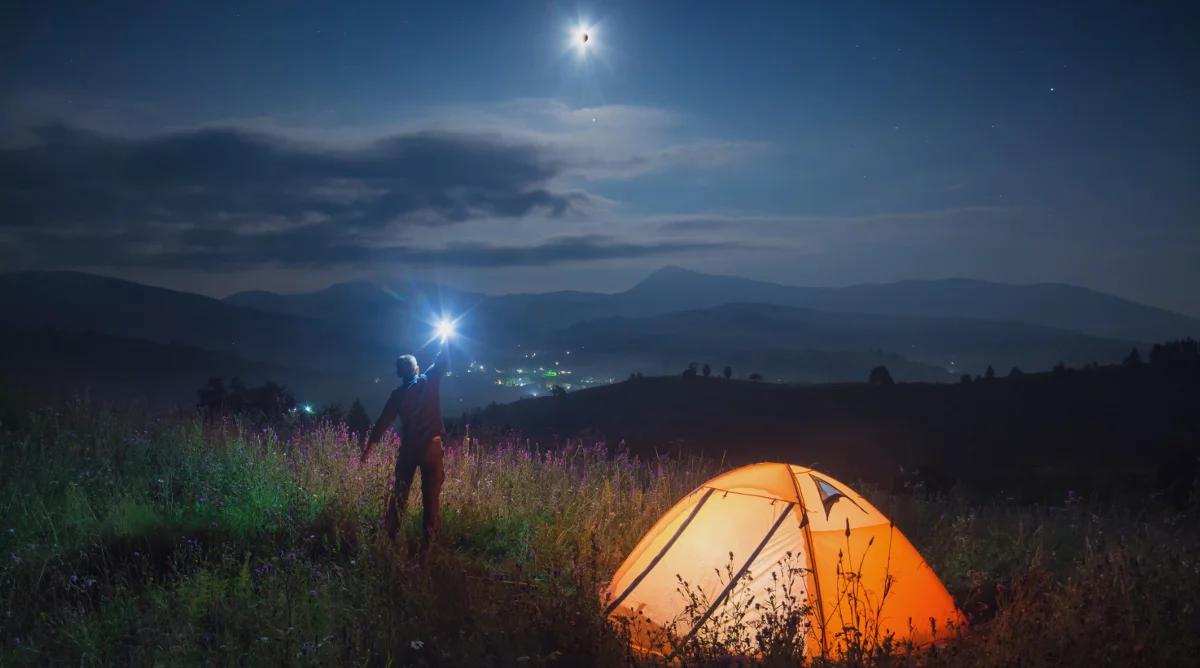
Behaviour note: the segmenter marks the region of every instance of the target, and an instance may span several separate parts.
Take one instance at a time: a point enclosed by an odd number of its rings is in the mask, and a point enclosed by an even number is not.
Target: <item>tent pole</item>
[[[804,501],[803,494],[799,487],[796,475],[788,465],[788,472],[791,477],[799,506],[803,515],[801,526],[804,535],[806,548],[808,552],[809,569],[813,585],[812,590],[816,599],[817,607],[817,619],[820,629],[820,643],[822,652],[828,653],[825,613],[819,580],[816,571],[816,556],[813,547],[810,522],[808,516],[808,509]]]

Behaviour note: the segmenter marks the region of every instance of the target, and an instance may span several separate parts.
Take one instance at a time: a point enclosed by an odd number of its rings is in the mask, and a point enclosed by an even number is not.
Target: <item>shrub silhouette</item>
[[[893,385],[894,381],[887,367],[882,365],[875,367],[869,372],[868,383],[872,385],[882,386],[887,385]]]
[[[1142,363],[1141,356],[1139,351],[1135,346],[1123,360],[1122,364],[1126,367],[1139,367]]]
[[[363,405],[360,400],[356,398],[351,405],[346,417],[346,423],[351,432],[357,436],[360,441],[365,438],[371,426],[371,421],[365,410]]]
[[[1149,357],[1151,367],[1163,369],[1172,368],[1192,368],[1200,366],[1200,342],[1191,338],[1168,342],[1161,344],[1156,344],[1152,347]]]
[[[272,381],[267,381],[258,386],[248,387],[235,376],[226,387],[223,377],[213,377],[197,393],[197,408],[207,415],[215,417],[228,415],[245,417],[261,424],[273,425],[283,422],[296,407],[295,398],[287,388]]]

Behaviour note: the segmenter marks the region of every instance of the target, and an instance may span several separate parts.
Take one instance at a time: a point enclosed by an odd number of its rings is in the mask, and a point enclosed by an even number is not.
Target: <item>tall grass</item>
[[[716,463],[687,456],[645,460],[595,444],[574,443],[545,452],[518,442],[452,443],[447,452],[442,535],[425,566],[416,559],[420,503],[411,504],[398,545],[381,537],[380,512],[392,469],[395,443],[384,444],[366,465],[358,464],[356,440],[339,425],[312,425],[283,433],[191,418],[161,419],[68,407],[26,412],[4,425],[0,442],[0,665],[46,664],[523,665],[625,665],[641,661],[602,616],[597,593],[642,533],[674,502],[717,471]],[[974,621],[969,632],[932,654],[862,654],[855,662],[998,665],[1124,664],[1175,665],[1200,657],[1200,565],[1195,514],[1168,514],[1151,502],[1101,509],[1079,502],[1044,508],[893,497],[864,490],[920,548]],[[785,647],[793,639],[777,629],[759,629],[737,637],[768,637]],[[695,661],[717,660],[715,641],[711,653],[688,655]],[[795,620],[786,610],[765,617]]]

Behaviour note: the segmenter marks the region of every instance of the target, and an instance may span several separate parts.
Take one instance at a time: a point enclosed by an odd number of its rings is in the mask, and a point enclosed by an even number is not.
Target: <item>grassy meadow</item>
[[[420,504],[415,492],[397,545],[382,537],[379,508],[390,476],[395,444],[384,443],[366,466],[357,463],[357,440],[341,425],[322,423],[278,431],[227,421],[141,416],[73,405],[51,409],[5,409],[0,440],[0,665],[375,665],[452,666],[631,665],[641,661],[601,615],[598,592],[639,537],[670,505],[721,468],[719,463],[683,455],[642,460],[597,444],[574,444],[543,452],[515,442],[448,444],[442,537],[425,564],[416,559]],[[859,490],[890,515],[938,572],[973,623],[959,638],[928,653],[865,651],[842,662],[867,665],[1184,665],[1200,657],[1200,533],[1195,510],[1179,514],[1148,495],[1100,506],[1068,494],[1055,506],[1022,506],[888,495],[860,485]],[[714,666],[728,662],[719,646],[700,648]],[[766,656],[764,663],[786,664],[795,657]]]

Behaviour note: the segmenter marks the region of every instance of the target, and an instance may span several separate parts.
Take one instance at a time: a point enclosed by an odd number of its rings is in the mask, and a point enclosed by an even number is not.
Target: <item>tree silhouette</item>
[[[318,421],[322,419],[335,424],[344,422],[344,413],[340,403],[332,403],[321,409],[317,416]]]
[[[551,389],[551,395],[557,397],[561,397],[567,395],[567,390],[563,386],[559,384],[554,384]]]
[[[213,414],[222,414],[229,399],[229,392],[222,377],[210,377],[206,385],[197,391],[197,408]]]
[[[1187,339],[1166,342],[1162,344],[1156,344],[1152,347],[1149,357],[1151,366],[1162,368],[1179,368],[1200,366],[1200,342],[1187,337]]]
[[[996,375],[995,371],[992,365],[988,365],[985,372],[984,377],[985,380],[991,380],[995,379]]]
[[[709,364],[705,363],[702,368],[702,376],[706,378],[711,376],[711,369]]]
[[[727,380],[731,378],[733,374],[731,366],[725,366],[723,372],[723,377]]]
[[[1023,371],[1018,367],[1015,366],[1010,369],[1008,376],[1010,378],[1017,378],[1021,377],[1025,375]]]
[[[1135,347],[1133,347],[1128,355],[1123,360],[1122,364],[1126,367],[1135,367],[1140,366],[1142,362],[1139,350]]]
[[[755,372],[756,373],[751,373],[748,377],[749,380],[757,382],[763,380],[763,376],[759,373]]]
[[[356,398],[352,404],[346,416],[346,423],[350,431],[356,435],[360,441],[364,438],[371,426],[371,422],[360,400]]]
[[[881,386],[886,385],[893,385],[894,381],[887,367],[881,365],[873,368],[869,373],[868,382],[871,385]]]
[[[695,377],[698,372],[698,364],[692,361],[688,366],[682,373],[682,377]]]
[[[245,416],[262,424],[278,424],[296,407],[295,398],[287,388],[272,381],[268,381],[259,386],[249,387],[236,377],[226,387],[222,378],[213,377],[197,393],[197,407],[212,416],[225,415],[238,415]]]
[[[973,382],[972,377],[968,374],[963,374],[960,378],[960,383],[965,384],[969,384]]]

